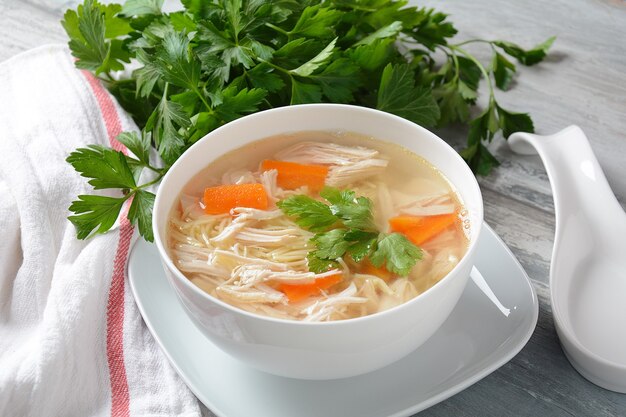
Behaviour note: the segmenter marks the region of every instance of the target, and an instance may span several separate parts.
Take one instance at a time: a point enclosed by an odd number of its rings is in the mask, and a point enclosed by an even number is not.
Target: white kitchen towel
[[[134,231],[128,220],[122,220],[115,230],[85,241],[76,240],[74,226],[67,220],[69,203],[79,194],[90,192],[90,186],[64,161],[70,151],[89,144],[101,144],[127,151],[115,138],[120,131],[137,129],[133,122],[95,78],[86,72],[75,69],[72,57],[64,46],[45,46],[0,63],[0,416],[200,416],[198,402],[170,366],[144,325],[130,292],[126,274],[126,263]]]

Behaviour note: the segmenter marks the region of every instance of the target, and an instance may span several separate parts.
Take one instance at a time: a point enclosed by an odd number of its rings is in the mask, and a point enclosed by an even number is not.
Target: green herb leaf
[[[164,80],[169,83],[195,91],[198,89],[200,70],[200,63],[190,54],[189,47],[189,40],[184,32],[179,33],[175,32],[167,32],[160,47],[157,51],[154,64],[159,70]]]
[[[212,70],[211,75],[217,77],[223,82],[227,82],[230,78],[230,72],[232,66],[240,65],[247,69],[254,65],[254,53],[249,46],[245,46],[231,39],[228,34],[218,29],[211,21],[206,22],[199,22],[199,43],[196,52],[201,60],[206,63],[213,57],[218,57],[224,64]]]
[[[460,152],[461,156],[465,159],[472,170],[479,175],[488,175],[492,170],[494,168],[500,165],[499,161],[498,161],[482,143],[478,142],[464,149]]]
[[[469,118],[469,106],[465,97],[467,94],[460,85],[461,81],[457,82],[450,82],[442,85],[433,91],[433,94],[437,100],[438,104],[440,108],[441,116],[439,120],[439,125],[445,125],[457,121],[466,122]]]
[[[395,21],[390,24],[379,29],[365,37],[358,42],[354,44],[354,46],[365,45],[370,45],[374,40],[392,37],[396,37],[402,29],[402,22],[398,21]]]
[[[354,49],[349,49],[348,53],[352,61],[356,63],[363,71],[373,71],[382,67],[388,62],[394,51],[393,39],[388,38],[386,39],[378,39],[367,45],[361,45]]]
[[[347,250],[347,251],[355,262],[360,262],[372,253],[372,252],[376,246],[378,234],[375,232],[367,232],[359,230],[349,230],[344,237],[345,240],[351,243]]]
[[[118,217],[124,202],[127,201],[125,197],[118,198],[95,195],[79,195],[77,200],[70,205],[69,210],[76,214],[67,218],[73,223],[76,228],[78,239],[86,239],[93,233],[104,233],[110,229],[115,223]]]
[[[494,167],[498,167],[499,163],[496,159],[483,144],[482,142],[490,142],[493,138],[496,132],[501,128],[497,116],[497,104],[493,101],[488,108],[479,116],[470,122],[470,128],[468,138],[468,147],[460,152],[461,156],[465,159],[472,170],[480,175],[488,175]]]
[[[257,65],[245,74],[245,75],[250,81],[253,87],[263,89],[270,93],[279,91],[285,87],[285,83],[279,75],[275,73],[273,68],[265,63]]]
[[[163,4],[163,0],[126,0],[122,8],[121,13],[127,16],[138,16],[148,14],[152,14],[157,15],[161,13],[161,9]]]
[[[345,236],[347,232],[345,229],[334,229],[327,232],[316,234],[310,241],[315,244],[317,248],[314,252],[315,256],[321,259],[335,260],[343,256],[350,245],[348,241],[345,240]]]
[[[277,202],[277,206],[287,215],[295,218],[294,221],[301,227],[314,232],[327,230],[339,220],[331,211],[329,206],[310,197],[303,195],[296,195]]]
[[[319,194],[329,202],[330,206],[304,195],[292,196],[276,204],[287,215],[293,217],[298,225],[311,231],[320,231],[310,241],[317,248],[308,254],[309,269],[314,272],[323,272],[338,265],[328,261],[335,261],[347,254],[356,262],[360,262],[368,256],[376,266],[386,263],[390,271],[404,276],[421,256],[421,250],[411,243],[403,236],[395,233],[390,235],[378,232],[373,222],[372,207],[371,201],[364,197],[356,197],[354,191],[325,187]],[[411,262],[410,257],[415,257]]]
[[[347,227],[365,230],[371,230],[375,228],[373,221],[372,208],[372,204],[371,200],[365,197],[358,197],[353,203],[347,204],[335,204],[331,205],[331,212],[342,219],[343,222]]]
[[[152,92],[154,88],[156,83],[161,80],[162,74],[160,68],[155,65],[152,61],[147,61],[149,62],[144,62],[144,66],[134,71],[134,75],[136,78],[137,87],[136,88],[137,93],[142,97],[149,97]],[[150,60],[153,58],[149,58]]]
[[[359,85],[359,80],[358,76],[359,68],[350,60],[346,58],[341,58],[332,62],[320,73],[309,77],[311,79],[321,86],[322,93],[332,102],[341,103],[349,103],[354,101],[354,94]]]
[[[291,74],[306,77],[310,75],[320,67],[320,66],[325,65],[330,58],[332,54],[336,44],[337,38],[335,38],[321,51],[315,56],[307,62],[294,69],[289,71]]]
[[[159,154],[168,165],[172,165],[184,150],[186,145],[183,135],[179,132],[178,127],[185,128],[192,123],[180,104],[167,99],[167,89],[161,100],[146,124],[146,130],[153,130],[153,136],[156,142]]]
[[[69,163],[84,177],[90,178],[89,183],[96,189],[118,188],[123,189],[134,189],[136,185],[133,173],[129,167],[126,156],[121,152],[99,145],[90,145],[86,148],[80,148],[71,153],[66,160]]]
[[[333,36],[333,29],[338,21],[341,17],[342,13],[337,10],[327,7],[322,7],[320,4],[315,6],[309,6],[304,9],[300,15],[298,20],[292,30],[288,31],[289,37],[303,37],[320,38],[325,39]]]
[[[355,202],[356,196],[355,192],[350,190],[341,190],[335,187],[325,186],[320,192],[320,196],[332,204],[337,205],[342,205],[351,204]]]
[[[417,123],[427,127],[434,126],[437,122],[440,115],[439,108],[432,95],[431,91],[427,88],[415,88],[415,75],[408,65],[402,64],[396,65],[388,64],[385,68],[382,75],[378,93],[377,108],[406,118]]]
[[[340,218],[345,226],[349,228],[365,230],[371,230],[375,229],[372,211],[372,202],[368,198],[362,197],[356,198],[354,191],[345,190],[341,191],[335,188],[329,187],[324,187],[320,193],[322,197],[331,203],[330,210],[332,214]]]
[[[516,113],[508,111],[497,105],[497,111],[499,118],[499,125],[502,130],[504,137],[507,138],[513,133],[518,132],[523,132],[534,133],[534,126],[532,120],[528,114],[524,113]]]
[[[298,81],[297,79],[293,78],[291,80],[292,86],[291,95],[291,99],[290,104],[294,105],[297,104],[316,103],[321,101],[322,95],[322,90],[320,86],[316,84],[309,82]]]
[[[508,90],[514,74],[516,70],[515,65],[508,60],[502,55],[495,51],[494,57],[492,63],[492,70],[497,87],[503,90]]]
[[[116,139],[128,148],[137,158],[141,162],[146,165],[150,164],[149,158],[151,146],[151,133],[142,133],[141,136],[135,132],[123,132],[118,135]]]
[[[128,217],[132,224],[137,224],[140,235],[150,242],[154,240],[152,225],[152,214],[155,197],[153,193],[140,189],[135,192],[133,198],[128,214]]]
[[[492,43],[497,46],[502,48],[506,53],[515,58],[521,63],[528,66],[536,64],[542,61],[545,57],[550,47],[557,38],[554,36],[549,38],[545,41],[528,50],[525,50],[516,44],[514,43],[502,41],[496,41]]]
[[[247,113],[251,113],[257,110],[264,99],[267,93],[264,89],[255,88],[251,89],[244,88],[244,89],[238,91],[233,85],[223,90],[221,100],[221,104],[215,108],[216,113],[220,115],[225,122],[228,122],[236,119]]]
[[[434,50],[437,45],[446,45],[447,41],[446,38],[450,38],[458,32],[450,22],[446,22],[447,16],[446,14],[430,9],[422,9],[421,11],[423,15],[413,28],[408,30],[410,36],[430,50]]]
[[[468,87],[475,91],[478,89],[479,83],[482,76],[482,72],[475,62],[463,56],[458,56],[457,58],[459,66],[459,74],[460,80],[464,82]]]
[[[111,39],[128,34],[132,30],[126,21],[114,16],[122,7],[115,4],[104,6],[94,0],[86,0],[83,5],[78,7],[78,11],[67,11],[62,22],[70,38],[69,45],[73,55],[77,58],[76,67],[91,70],[96,74],[123,69],[123,62],[129,62],[129,54],[122,46],[121,41]]]
[[[417,261],[422,258],[422,250],[408,240],[405,236],[398,233],[386,234],[381,233],[378,239],[377,247],[373,254],[369,258],[373,265],[377,267],[385,266],[388,271],[406,277]]]
[[[333,260],[324,259],[318,258],[314,252],[309,252],[307,256],[307,262],[309,271],[313,272],[318,274],[326,272],[332,269],[336,269],[340,266],[338,262]]]

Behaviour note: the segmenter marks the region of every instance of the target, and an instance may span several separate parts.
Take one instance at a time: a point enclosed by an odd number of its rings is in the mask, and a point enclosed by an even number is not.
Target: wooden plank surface
[[[500,2],[493,0],[478,0],[470,2],[445,0],[419,2],[451,14],[451,19],[459,30],[458,41],[475,38],[512,40],[526,46],[534,45],[552,35],[558,36],[550,57],[538,66],[522,69],[512,91],[498,94],[499,102],[513,110],[528,111],[532,114],[538,133],[552,133],[574,123],[582,127],[587,134],[610,183],[623,206],[626,202],[626,2],[622,0],[553,0],[549,2],[534,0]],[[626,396],[601,389],[583,379],[571,366],[563,355],[554,330],[549,299],[548,274],[554,229],[554,214],[549,182],[539,158],[513,155],[503,141],[495,140],[492,148],[504,164],[492,175],[479,181],[484,195],[486,220],[512,249],[532,279],[540,300],[540,312],[538,326],[528,345],[510,362],[483,380],[453,397],[423,412],[422,416],[626,416]],[[65,6],[73,2],[58,0],[21,1],[16,0],[0,0],[0,62],[22,51],[47,43],[65,41],[66,37],[59,23]],[[436,132],[458,147],[463,143],[466,132],[463,128],[455,127]],[[490,51],[478,45],[468,47],[486,62]],[[209,417],[213,414],[205,409],[203,413]]]

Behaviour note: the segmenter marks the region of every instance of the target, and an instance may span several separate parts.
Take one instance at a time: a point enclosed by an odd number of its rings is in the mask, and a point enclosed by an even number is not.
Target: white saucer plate
[[[163,272],[156,247],[139,239],[131,252],[128,268],[130,284],[136,301],[146,324],[173,366],[195,395],[219,417],[320,417],[391,417],[410,416],[455,394],[483,378],[513,358],[528,341],[536,325],[538,314],[537,298],[528,277],[515,257],[490,227],[485,224],[478,245],[475,265],[501,304],[510,310],[508,317],[470,280],[459,302],[445,323],[425,344],[401,360],[383,369],[357,377],[327,381],[306,381],[273,376],[248,367],[220,350],[204,337],[187,316]]]

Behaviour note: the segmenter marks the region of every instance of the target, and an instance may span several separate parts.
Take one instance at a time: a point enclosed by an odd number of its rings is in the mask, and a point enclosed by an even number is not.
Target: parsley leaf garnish
[[[364,197],[357,197],[354,191],[326,187],[319,193],[329,204],[324,203],[304,195],[291,196],[277,203],[278,207],[287,215],[293,218],[298,225],[309,230],[318,232],[310,241],[315,247],[307,256],[309,269],[313,272],[320,273],[339,266],[338,259],[348,255],[356,262],[360,262],[368,256],[375,266],[385,265],[389,271],[402,276],[406,276],[421,257],[421,250],[402,235],[395,233],[390,234],[380,233],[373,224],[372,201]]]
[[[331,211],[329,206],[312,198],[305,195],[296,195],[277,202],[277,206],[287,215],[294,218],[296,223],[301,227],[313,231],[322,231],[326,230],[335,224],[339,220]]]
[[[403,276],[408,274],[417,261],[422,258],[422,253],[421,249],[411,243],[404,235],[397,233],[381,234],[378,240],[376,249],[370,257],[370,260],[374,266],[380,267],[384,265],[390,272]]]
[[[340,267],[339,263],[337,261],[333,260],[319,258],[313,250],[307,255],[307,259],[308,267],[311,272],[318,273],[322,273],[332,269],[336,269]]]
[[[349,246],[349,242],[345,240],[345,236],[348,230],[339,228],[326,232],[316,234],[310,241],[315,244],[317,248],[314,253],[316,257],[323,259],[334,260],[342,257],[345,253]]]
[[[372,212],[372,203],[368,198],[362,197],[356,197],[354,191],[345,190],[341,190],[331,187],[324,187],[320,192],[320,196],[325,199],[330,203],[330,209],[331,213],[341,220],[346,227],[363,230],[371,230],[375,229]]]

